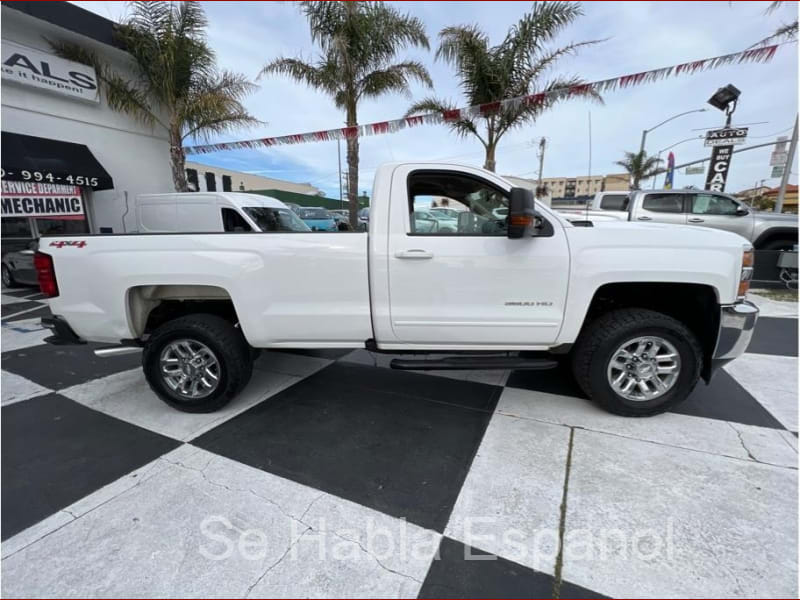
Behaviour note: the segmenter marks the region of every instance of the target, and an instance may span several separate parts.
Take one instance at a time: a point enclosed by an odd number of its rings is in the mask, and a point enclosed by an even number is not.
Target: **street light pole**
[[[780,187],[774,211],[781,214],[782,210],[789,177],[794,161],[794,157],[798,142],[798,119],[797,116],[795,122],[786,162],[781,180]]]
[[[668,122],[685,115],[697,112],[705,112],[708,110],[705,108],[700,108],[687,111],[677,114],[667,119],[648,129],[643,130],[642,135],[640,147],[640,154],[644,152],[646,139],[648,133],[665,124]]]

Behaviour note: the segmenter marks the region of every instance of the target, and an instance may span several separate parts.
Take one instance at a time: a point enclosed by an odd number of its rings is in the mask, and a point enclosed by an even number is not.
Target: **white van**
[[[292,211],[283,203],[275,198],[254,194],[227,192],[199,192],[190,193],[146,194],[137,196],[134,207],[136,223],[131,232],[142,233],[192,232],[310,232],[310,228]]]

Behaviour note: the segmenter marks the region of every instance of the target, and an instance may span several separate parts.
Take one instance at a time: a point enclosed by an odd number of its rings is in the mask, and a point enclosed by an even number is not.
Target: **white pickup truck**
[[[374,352],[412,354],[413,358],[394,358],[391,366],[402,369],[541,369],[555,366],[559,355],[570,361],[576,379],[587,395],[612,412],[636,417],[662,412],[687,397],[701,376],[708,382],[715,369],[745,351],[759,311],[744,299],[751,273],[752,249],[748,241],[734,233],[664,225],[609,222],[577,227],[545,206],[535,206],[531,191],[515,187],[495,174],[477,168],[437,163],[390,163],[377,169],[368,232],[326,233],[201,233],[56,236],[42,240],[35,261],[41,288],[49,298],[53,317],[42,320],[54,333],[51,343],[118,343],[107,352],[143,347],[143,369],[152,388],[168,405],[189,412],[213,411],[230,401],[251,377],[253,348],[365,348]],[[451,206],[463,205],[454,228],[412,218],[442,198]]]

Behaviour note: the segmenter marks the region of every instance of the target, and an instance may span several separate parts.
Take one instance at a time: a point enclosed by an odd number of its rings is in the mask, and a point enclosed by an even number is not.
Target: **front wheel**
[[[621,309],[606,314],[587,325],[576,344],[572,359],[573,372],[579,385],[590,398],[611,412],[627,416],[648,416],[662,413],[684,400],[694,388],[699,378],[702,365],[702,351],[694,334],[682,323],[664,314],[644,309]]]
[[[197,413],[213,412],[228,404],[249,380],[252,373],[252,359],[250,349],[241,332],[226,320],[211,314],[195,314],[175,319],[164,324],[153,333],[144,349],[143,356],[143,370],[151,388],[168,405],[184,412]]]

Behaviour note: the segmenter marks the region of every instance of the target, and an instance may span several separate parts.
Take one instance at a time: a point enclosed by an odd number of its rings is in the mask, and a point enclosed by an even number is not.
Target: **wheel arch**
[[[771,241],[782,239],[798,241],[798,229],[790,227],[772,227],[761,233],[753,243],[755,249],[758,250]]]
[[[234,324],[240,322],[232,298],[226,289],[213,285],[159,284],[157,285],[140,285],[129,288],[126,295],[126,310],[130,329],[137,340],[149,334],[163,323],[185,315],[203,313],[216,315]]]
[[[697,338],[703,351],[703,367],[701,376],[707,383],[711,378],[711,361],[716,346],[720,322],[719,299],[717,290],[712,285],[692,283],[627,282],[604,284],[595,291],[586,314],[581,332],[582,333],[590,322],[612,310],[623,308],[645,308],[668,315],[685,324]]]

